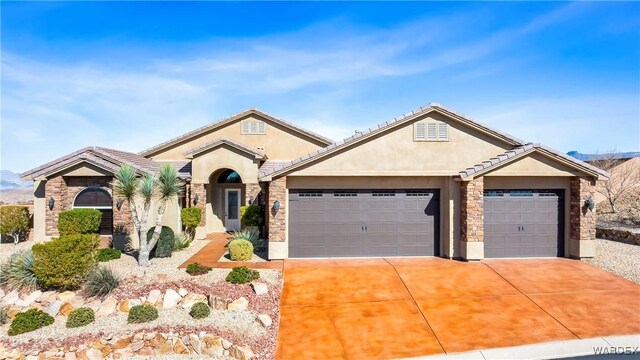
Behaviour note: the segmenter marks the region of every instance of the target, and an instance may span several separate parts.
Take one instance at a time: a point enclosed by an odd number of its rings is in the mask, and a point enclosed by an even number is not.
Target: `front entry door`
[[[227,231],[235,231],[240,230],[241,226],[240,219],[240,189],[225,189],[225,227]]]

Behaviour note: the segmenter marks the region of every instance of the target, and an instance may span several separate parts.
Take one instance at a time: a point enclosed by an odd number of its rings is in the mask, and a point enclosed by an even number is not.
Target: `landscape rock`
[[[180,288],[178,292],[178,294],[182,297],[186,296],[188,293],[188,291],[184,288]]]
[[[206,347],[222,347],[222,341],[223,339],[221,337],[210,334],[207,334],[203,336],[203,343],[204,343]]]
[[[221,295],[213,293],[211,293],[208,298],[209,300],[209,305],[212,309],[219,310],[226,310],[229,303],[230,304],[233,300],[225,297]]]
[[[96,299],[97,300],[94,300],[85,304],[84,306],[94,310],[94,312],[97,312],[100,308],[102,304],[102,302],[101,301]]]
[[[189,293],[189,294],[185,296],[182,300],[181,305],[181,307],[187,310],[190,310],[193,305],[199,302],[202,302],[207,303],[207,298],[205,295],[201,294]]]
[[[248,308],[249,303],[247,299],[243,297],[240,298],[228,304],[227,309],[230,310],[236,310],[240,311],[245,310]]]
[[[61,293],[60,293],[57,295],[58,299],[64,302],[67,302],[76,297],[76,293],[72,291],[66,291]]]
[[[188,348],[187,347],[182,341],[183,340],[178,339],[174,345],[173,348],[173,352],[176,354],[188,354],[190,353]]]
[[[202,350],[200,338],[195,334],[190,334],[189,337],[189,341],[190,345],[194,351],[195,352],[198,354],[201,354]]]
[[[59,313],[65,316],[69,316],[69,315],[74,309],[73,305],[69,302],[66,302],[60,307],[59,312]]]
[[[163,306],[162,304],[163,309],[166,309],[175,307],[181,301],[182,297],[179,293],[172,289],[167,289],[163,299]]]
[[[103,358],[102,353],[100,350],[94,348],[90,348],[85,352],[85,356],[90,360],[99,360]]]
[[[107,316],[112,314],[115,312],[116,308],[118,302],[113,297],[109,297],[103,301],[100,307],[96,313],[96,316]]]
[[[26,307],[27,307],[34,303],[42,294],[42,292],[38,290],[37,290],[22,298],[15,302],[15,305]]]
[[[59,300],[56,300],[48,306],[45,310],[46,313],[53,317],[54,317],[58,314],[63,303]]]
[[[258,315],[257,317],[259,321],[265,328],[269,328],[272,324],[272,320],[269,316],[265,314],[260,314],[262,315]]]
[[[224,340],[223,338],[221,343],[224,349],[226,350],[230,348],[233,344],[229,341],[225,339]]]
[[[149,293],[149,295],[146,300],[148,303],[154,306],[160,305],[161,301],[162,292],[156,288]]]
[[[253,289],[256,294],[256,295],[260,295],[267,294],[268,292],[268,287],[266,284],[258,282],[252,282],[251,284]]]
[[[239,360],[248,360],[255,356],[254,355],[253,351],[247,346],[239,346],[233,345],[229,350],[229,354],[233,357]]]
[[[138,342],[131,343],[131,350],[135,352],[139,350],[143,347],[144,347],[144,341],[136,341]]]
[[[20,299],[19,294],[17,290],[14,290],[5,295],[5,296],[3,299],[4,302],[9,305],[13,305],[14,304]]]

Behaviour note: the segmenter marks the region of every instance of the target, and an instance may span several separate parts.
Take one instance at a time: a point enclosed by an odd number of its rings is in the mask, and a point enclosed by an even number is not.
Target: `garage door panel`
[[[560,191],[551,192],[546,190],[486,190],[485,195],[485,257],[546,257],[562,255],[562,216],[561,195]]]
[[[290,190],[289,225],[289,257],[345,257],[370,256],[434,255],[436,240],[438,233],[436,227],[438,223],[439,209],[437,190],[420,190],[417,195],[415,190],[409,191],[401,190]],[[314,193],[313,198],[300,195]]]

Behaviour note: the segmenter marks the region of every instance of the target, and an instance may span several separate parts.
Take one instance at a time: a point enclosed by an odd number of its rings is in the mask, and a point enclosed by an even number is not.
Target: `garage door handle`
[[[369,226],[365,225],[365,231],[369,232],[368,231],[368,227]]]

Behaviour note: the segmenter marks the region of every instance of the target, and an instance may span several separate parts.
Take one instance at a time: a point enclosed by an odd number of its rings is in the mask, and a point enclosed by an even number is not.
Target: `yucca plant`
[[[173,250],[176,251],[182,250],[188,248],[190,245],[192,240],[190,238],[186,236],[182,233],[176,233],[174,237],[174,241]]]
[[[249,228],[245,228],[245,229],[238,231],[233,232],[230,237],[230,241],[237,240],[247,240],[252,244],[254,249],[260,248],[262,244],[262,240],[260,239],[259,232],[255,229]]]
[[[3,325],[7,323],[9,319],[7,310],[5,307],[1,306],[0,307],[0,325]]]
[[[36,277],[33,266],[34,264],[34,258],[31,249],[25,249],[17,252],[11,255],[12,256],[0,265],[0,285],[6,286],[13,289],[24,289],[33,290],[37,288],[39,284],[38,278]]]
[[[111,269],[105,266],[99,266],[88,274],[85,286],[85,293],[91,296],[105,296],[118,286],[119,282],[119,278],[115,275]]]

